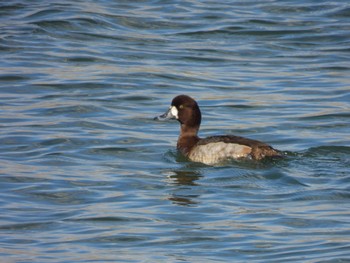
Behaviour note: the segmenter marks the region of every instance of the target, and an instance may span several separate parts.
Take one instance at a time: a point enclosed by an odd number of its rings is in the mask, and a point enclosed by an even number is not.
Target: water
[[[0,165],[0,254],[3,262],[299,262],[350,262],[350,256],[350,112],[350,30],[350,4],[345,1],[87,1],[53,1],[7,1],[0,3],[0,86],[1,90]],[[275,162],[232,162],[217,167],[188,162],[175,149],[179,128],[177,122],[161,123],[152,119],[167,109],[173,97],[184,92],[198,100],[204,116],[200,135],[234,134],[264,141],[285,152],[286,158]]]

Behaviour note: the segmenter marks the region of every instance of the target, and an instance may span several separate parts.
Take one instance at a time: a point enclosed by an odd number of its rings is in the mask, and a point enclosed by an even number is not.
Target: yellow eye
[[[179,109],[183,109],[184,107],[185,106],[181,105],[180,104]]]

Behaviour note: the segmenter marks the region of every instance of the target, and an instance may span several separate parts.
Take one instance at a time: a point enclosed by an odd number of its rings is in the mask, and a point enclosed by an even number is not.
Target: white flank
[[[217,142],[213,143],[209,143],[205,145],[200,145],[194,148],[189,155],[189,158],[193,161],[197,162],[201,162],[209,165],[217,163],[222,161],[226,159],[235,159],[247,157],[251,153],[251,149],[249,146],[231,143]]]

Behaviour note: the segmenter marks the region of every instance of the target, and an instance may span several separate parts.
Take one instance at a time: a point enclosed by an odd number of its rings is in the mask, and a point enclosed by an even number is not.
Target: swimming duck
[[[179,95],[174,98],[168,111],[154,119],[160,120],[175,119],[179,121],[181,128],[179,137],[177,143],[177,149],[192,161],[199,162],[210,165],[215,164],[230,159],[236,159],[247,158],[255,160],[260,160],[266,157],[281,157],[281,153],[265,143],[259,141],[237,136],[230,135],[212,136],[205,138],[199,138],[198,133],[201,122],[201,111],[196,101],[192,98],[186,95]]]

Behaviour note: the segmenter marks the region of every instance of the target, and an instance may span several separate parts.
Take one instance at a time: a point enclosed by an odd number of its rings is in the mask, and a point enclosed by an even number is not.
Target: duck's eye
[[[181,105],[180,104],[179,109],[183,109],[184,107],[185,106]]]

